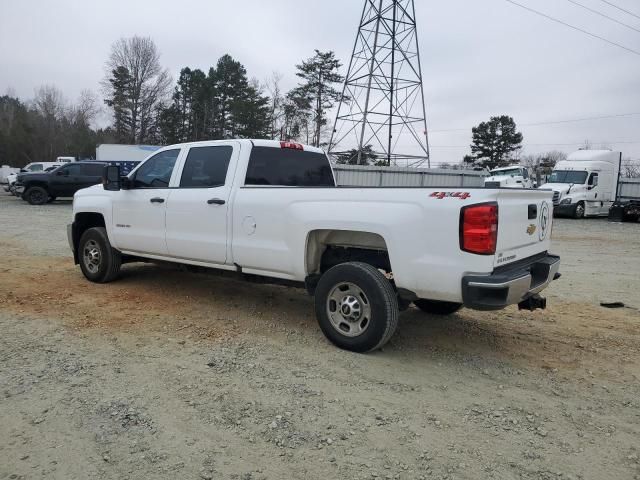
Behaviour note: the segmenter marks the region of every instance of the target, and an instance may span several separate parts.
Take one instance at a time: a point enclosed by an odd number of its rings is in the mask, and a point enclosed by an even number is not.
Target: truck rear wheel
[[[34,205],[42,205],[47,203],[49,196],[48,192],[42,187],[38,186],[34,186],[29,188],[24,194],[24,198],[29,204]]]
[[[106,283],[115,280],[119,273],[122,261],[120,252],[111,247],[106,231],[105,227],[94,227],[86,230],[82,235],[78,245],[78,257],[81,269],[85,277],[89,280],[96,283]]]
[[[388,342],[397,328],[399,312],[396,292],[388,279],[377,269],[369,264],[358,262],[347,262],[333,267],[323,274],[318,283],[315,293],[315,311],[321,330],[332,343],[343,349],[361,353],[378,349]]]
[[[437,315],[449,315],[454,313],[460,310],[463,305],[459,303],[452,302],[438,301],[423,299],[418,300],[414,301],[414,305],[424,312]]]

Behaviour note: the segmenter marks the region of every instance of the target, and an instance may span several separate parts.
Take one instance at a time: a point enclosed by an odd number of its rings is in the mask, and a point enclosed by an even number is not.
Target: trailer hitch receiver
[[[531,296],[522,302],[518,303],[519,310],[525,310],[534,311],[538,309],[546,309],[546,298],[542,297],[537,294]]]

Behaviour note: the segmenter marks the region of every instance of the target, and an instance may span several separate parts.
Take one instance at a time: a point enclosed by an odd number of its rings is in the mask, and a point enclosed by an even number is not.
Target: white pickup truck
[[[233,271],[242,276],[306,287],[315,298],[315,310],[322,331],[337,346],[362,353],[385,345],[397,327],[399,311],[413,303],[423,311],[449,315],[464,306],[476,309],[500,309],[512,304],[531,309],[544,308],[546,301],[537,294],[559,275],[559,257],[549,254],[552,216],[551,192],[525,189],[387,188],[337,188],[330,162],[323,150],[294,143],[259,140],[232,140],[191,143],[165,147],[145,160],[125,178],[120,176],[119,167],[106,166],[103,184],[77,191],[73,204],[73,220],[67,230],[74,257],[86,278],[94,282],[114,281],[123,263],[151,259]]]

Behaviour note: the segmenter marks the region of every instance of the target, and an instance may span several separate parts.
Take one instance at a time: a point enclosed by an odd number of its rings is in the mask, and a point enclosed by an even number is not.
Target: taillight
[[[304,149],[303,145],[298,143],[292,142],[281,141],[280,144],[282,149],[290,149],[299,150],[303,151]]]
[[[498,221],[498,205],[494,203],[473,205],[462,208],[460,222],[460,248],[464,251],[471,253],[483,255],[491,255],[495,254],[497,243]]]

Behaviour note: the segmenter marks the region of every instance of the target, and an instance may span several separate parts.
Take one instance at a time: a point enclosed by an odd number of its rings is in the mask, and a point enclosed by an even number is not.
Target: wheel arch
[[[103,214],[98,212],[79,212],[75,214],[72,226],[72,236],[74,256],[74,260],[77,265],[79,263],[78,252],[78,245],[83,233],[90,228],[97,227],[102,227],[107,228]]]
[[[306,278],[305,282],[309,293],[313,294],[318,281],[322,274],[335,265],[355,261],[369,264],[377,268],[388,272],[392,271],[391,263],[387,241],[381,234],[365,230],[331,229],[316,229],[308,232],[305,247],[305,264]]]

